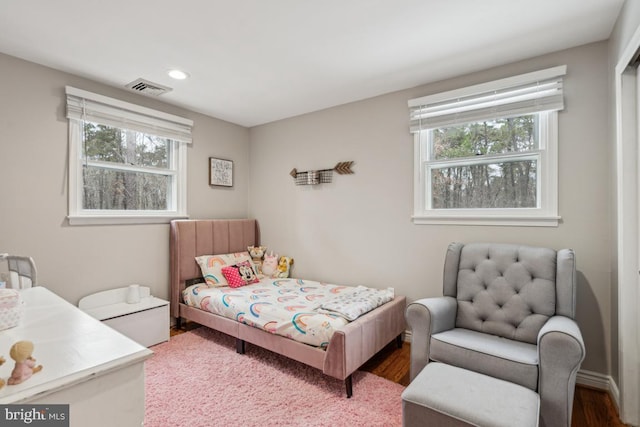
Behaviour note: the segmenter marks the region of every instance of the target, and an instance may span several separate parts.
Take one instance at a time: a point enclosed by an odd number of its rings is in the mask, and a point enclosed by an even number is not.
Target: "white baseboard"
[[[610,376],[610,384],[609,393],[616,407],[616,409],[619,415],[621,414],[620,407],[620,394],[619,389],[616,382]]]
[[[619,414],[620,406],[620,398],[618,386],[611,376],[602,374],[596,372],[585,370],[580,370],[577,374],[576,379],[576,383],[582,385],[602,390],[608,392],[614,403]]]
[[[610,385],[613,379],[609,376],[605,375],[595,372],[586,370],[579,370],[576,377],[576,383],[582,385],[606,391],[610,391]]]

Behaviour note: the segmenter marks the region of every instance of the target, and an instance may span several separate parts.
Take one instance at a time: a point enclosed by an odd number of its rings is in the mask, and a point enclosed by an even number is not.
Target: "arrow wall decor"
[[[353,174],[354,172],[351,168],[354,163],[353,161],[338,162],[333,169],[327,169],[306,171],[300,172],[295,168],[289,174],[294,178],[296,185],[313,185],[323,183],[330,183],[332,180],[332,175],[333,171],[341,175],[346,174]]]
[[[345,162],[339,162],[334,168],[335,171],[339,174],[351,174],[355,173],[351,170],[351,166],[352,166],[354,162],[352,161],[349,161]]]

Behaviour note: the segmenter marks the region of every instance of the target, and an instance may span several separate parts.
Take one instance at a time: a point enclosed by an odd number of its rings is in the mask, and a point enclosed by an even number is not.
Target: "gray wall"
[[[68,137],[64,87],[69,85],[188,118],[194,120],[193,143],[188,149],[188,213],[195,218],[218,218],[243,217],[247,215],[249,133],[246,128],[168,105],[154,99],[114,88],[5,55],[0,54],[0,212],[0,252],[34,256],[39,272],[39,281],[72,303],[76,303],[81,297],[98,291],[137,283],[151,287],[154,295],[167,299],[169,292],[169,228],[167,224],[151,225],[69,226],[66,220],[67,210]],[[234,187],[230,189],[214,188],[208,186],[208,156],[216,156],[233,160],[235,167]]]
[[[256,127],[250,130],[250,186],[249,213],[260,220],[263,244],[276,251],[294,257],[294,275],[331,282],[379,287],[391,286],[410,299],[442,295],[442,273],[445,250],[449,242],[496,241],[576,249],[578,264],[578,299],[577,318],[585,338],[588,353],[582,369],[610,373],[611,353],[611,256],[610,167],[611,143],[609,126],[607,42],[600,42],[492,69]],[[413,142],[408,130],[408,99],[563,64],[568,66],[565,87],[566,108],[559,116],[559,208],[563,223],[558,228],[414,225],[411,220],[413,197]],[[355,160],[354,175],[334,175],[333,183],[316,186],[295,186],[289,172],[294,167],[300,170],[331,168],[339,161]]]
[[[67,225],[67,122],[65,115],[64,85],[69,85],[194,119],[194,144],[189,148],[188,205],[191,218],[257,217],[260,221],[263,243],[279,253],[293,256],[295,275],[326,281],[382,287],[392,286],[410,299],[440,295],[445,246],[452,241],[497,241],[572,248],[577,251],[579,272],[578,321],[584,333],[588,354],[582,368],[608,375],[612,370],[612,357],[617,358],[617,343],[611,334],[616,294],[613,277],[611,188],[613,141],[610,125],[610,99],[608,43],[602,42],[573,49],[256,127],[247,129],[122,90],[0,54],[0,160],[0,252],[32,255],[38,264],[41,282],[71,302],[91,293],[136,282],[151,287],[156,296],[168,296],[168,225],[72,226]],[[560,113],[559,189],[562,224],[556,228],[451,226],[412,225],[413,145],[408,130],[407,99],[563,64],[569,65],[565,88],[567,109]],[[355,160],[354,175],[334,176],[334,183],[314,187],[294,186],[288,171],[329,168],[344,160]],[[210,155],[234,160],[234,188],[228,189],[207,186],[207,160]],[[627,39],[639,23],[625,19],[615,34],[621,40]],[[638,16],[637,0],[624,6]],[[613,51],[623,44],[612,37]]]

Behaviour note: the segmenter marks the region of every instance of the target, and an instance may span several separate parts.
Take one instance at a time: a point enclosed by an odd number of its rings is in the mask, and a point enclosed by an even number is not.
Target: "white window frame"
[[[414,139],[414,211],[411,219],[416,224],[457,225],[542,226],[557,227],[561,219],[558,212],[558,109],[527,112],[517,109],[517,115],[538,114],[538,124],[539,146],[537,150],[522,153],[506,154],[458,159],[434,160],[430,158],[431,132],[428,125],[418,130],[413,129]],[[437,166],[441,167],[447,164],[465,165],[469,164],[492,163],[514,159],[537,159],[537,208],[513,208],[495,209],[485,208],[463,209],[434,209],[430,206],[431,200],[431,169]],[[566,67],[563,66],[457,90],[408,101],[410,106],[416,106],[434,99],[438,102],[449,99],[456,99],[482,92],[518,85],[524,82],[553,75],[557,76],[566,74]],[[492,118],[507,117],[504,112]],[[436,129],[441,126],[431,126]]]
[[[187,209],[187,144],[191,142],[190,135],[192,121],[183,118],[71,87],[67,87],[67,116],[69,120],[69,207],[68,220],[70,225],[130,224],[167,223],[173,219],[188,218]],[[99,210],[83,208],[83,126],[84,120],[116,127],[145,131],[154,135],[172,139],[169,169],[173,177],[169,196],[170,200],[169,209],[162,211],[134,210]],[[148,169],[124,165],[108,165],[101,162],[100,167],[115,167],[119,170],[149,173]],[[92,106],[99,112],[94,114],[85,111],[84,104]]]

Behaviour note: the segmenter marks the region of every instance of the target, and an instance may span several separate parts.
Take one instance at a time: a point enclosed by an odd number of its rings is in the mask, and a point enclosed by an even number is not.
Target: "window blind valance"
[[[545,111],[555,111],[564,109],[563,90],[563,77],[566,73],[566,65],[552,68],[447,92],[445,92],[409,100],[410,120],[410,132],[415,133],[425,129],[430,129],[483,120],[508,117]]]
[[[67,86],[66,90],[67,104],[67,118],[72,119],[94,122],[106,125],[133,130],[188,143],[192,142],[191,132],[193,124],[191,120],[159,111]]]

